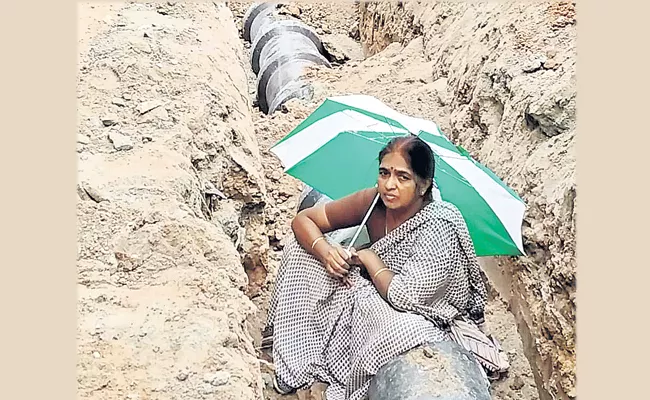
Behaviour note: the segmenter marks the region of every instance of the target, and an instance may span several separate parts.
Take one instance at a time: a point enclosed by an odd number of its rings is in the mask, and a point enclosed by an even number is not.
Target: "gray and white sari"
[[[385,302],[372,283],[354,269],[349,273],[353,286],[349,289],[327,273],[320,261],[303,249],[294,238],[286,245],[270,305],[268,325],[273,331],[273,358],[278,378],[291,387],[303,388],[318,380],[329,384],[326,394],[327,400],[357,400],[365,398],[371,379],[384,364],[396,356],[424,343],[451,339],[444,328],[455,316],[463,315],[482,317],[486,301],[486,290],[465,221],[456,207],[441,200],[434,200],[401,225],[373,244],[371,248],[395,274],[389,287]]]

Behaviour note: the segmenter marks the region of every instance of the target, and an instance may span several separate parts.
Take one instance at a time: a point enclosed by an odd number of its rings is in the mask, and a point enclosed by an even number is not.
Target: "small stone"
[[[169,121],[170,119],[169,115],[166,109],[162,107],[158,107],[150,112],[144,114],[137,120],[137,124],[141,124],[152,123],[158,121]]]
[[[78,134],[77,137],[77,142],[81,144],[85,145],[90,143],[90,138],[87,136],[82,134]]]
[[[348,36],[352,38],[353,39],[358,40],[360,37],[359,27],[358,23],[354,23],[350,28],[348,31]]]
[[[122,98],[126,100],[130,100],[132,99],[132,95],[128,93],[124,93],[122,96]]]
[[[524,387],[525,383],[521,377],[522,376],[516,375],[513,380],[514,381],[510,384],[510,388],[514,390],[520,390]]]
[[[296,18],[300,18],[302,11],[299,6],[298,6],[295,4],[289,4],[285,6],[287,10],[288,14]]]
[[[270,389],[271,388],[273,388],[273,378],[270,374],[266,373],[263,373],[262,376],[263,381],[266,387]]]
[[[107,201],[107,199],[99,190],[92,186],[87,182],[83,182],[80,184],[80,188],[94,201],[98,203],[100,203],[104,201]]]
[[[176,379],[180,381],[185,381],[188,377],[188,373],[183,371],[182,371],[177,374]]]
[[[551,58],[543,63],[544,68],[547,69],[554,69],[558,67],[559,65],[559,64],[556,60]]]
[[[425,347],[423,350],[425,357],[429,358],[433,358],[434,354],[434,353],[431,348]]]
[[[108,136],[114,147],[118,151],[122,151],[131,150],[133,147],[133,143],[130,137],[123,135],[119,132],[111,131]]]
[[[114,98],[111,100],[112,104],[116,105],[120,107],[124,107],[125,105],[125,101],[124,103],[123,99],[118,98]]]
[[[152,52],[151,46],[148,43],[139,41],[135,41],[131,43],[132,48],[137,51],[139,52],[146,53],[148,54]]]
[[[117,116],[109,114],[108,114],[101,117],[101,121],[104,126],[110,126],[114,125],[118,123],[118,119]]]
[[[162,105],[164,103],[159,100],[150,100],[142,102],[139,106],[138,104],[137,110],[140,114],[144,114]]]
[[[95,351],[92,354],[95,359],[97,359],[101,358],[101,354],[99,352]]]
[[[540,70],[542,67],[543,60],[534,60],[529,62],[522,67],[523,72],[530,73]]]
[[[206,153],[202,151],[197,149],[191,155],[191,161],[193,162],[202,161],[206,159],[207,158],[207,154]]]
[[[221,386],[227,384],[231,376],[229,372],[225,371],[216,371],[218,372],[205,374],[203,380],[209,383],[214,386]]]
[[[150,134],[143,134],[142,137],[142,141],[143,143],[152,142],[153,140],[153,136]]]
[[[202,394],[207,395],[213,394],[215,392],[215,388],[209,384],[202,387],[201,392]]]
[[[271,175],[271,179],[275,181],[279,181],[281,179],[282,175],[282,173],[281,172],[276,170]]]

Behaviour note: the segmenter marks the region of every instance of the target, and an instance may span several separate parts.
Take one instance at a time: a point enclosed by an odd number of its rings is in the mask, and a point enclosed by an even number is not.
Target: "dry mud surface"
[[[575,168],[574,151],[574,62],[571,14],[564,8],[447,5],[380,3],[376,5],[345,3],[333,10],[328,4],[289,4],[286,11],[314,27],[344,57],[330,69],[312,69],[305,73],[316,89],[313,100],[288,102],[282,111],[266,117],[254,106],[254,76],[249,66],[247,45],[238,34],[247,3],[167,3],[96,3],[79,5],[78,150],[78,393],[81,398],[104,399],[253,399],[310,398],[306,393],[279,397],[272,388],[268,354],[257,350],[269,295],[301,187],[298,181],[282,173],[282,167],[268,149],[312,111],[326,95],[358,93],[372,94],[402,112],[435,120],[450,135],[519,191],[530,206],[525,227],[526,244],[532,257],[521,260],[484,260],[492,288],[486,323],[510,355],[510,375],[492,385],[493,399],[534,400],[551,392],[564,399],[573,387],[574,261]],[[526,33],[522,20],[530,26],[549,16],[548,26]],[[541,354],[549,356],[558,373],[536,364]]]

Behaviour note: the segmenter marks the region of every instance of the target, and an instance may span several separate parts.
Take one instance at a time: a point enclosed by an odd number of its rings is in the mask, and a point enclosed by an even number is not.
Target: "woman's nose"
[[[386,188],[389,189],[394,189],[396,186],[395,177],[391,176],[387,179],[386,186]]]

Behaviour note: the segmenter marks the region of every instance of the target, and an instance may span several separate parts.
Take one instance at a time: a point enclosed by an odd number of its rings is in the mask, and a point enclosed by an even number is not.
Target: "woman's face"
[[[414,203],[418,198],[416,180],[416,176],[403,156],[398,152],[393,152],[384,156],[379,166],[378,189],[381,198],[386,207],[392,209],[399,209],[408,207]]]

